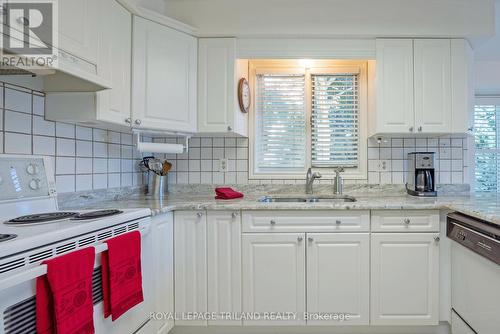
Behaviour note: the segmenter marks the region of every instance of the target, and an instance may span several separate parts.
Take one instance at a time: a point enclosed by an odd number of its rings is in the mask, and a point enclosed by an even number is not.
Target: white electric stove
[[[150,209],[124,209],[106,208],[106,210],[58,210],[57,196],[52,168],[48,157],[0,155],[0,334],[35,333],[36,316],[34,311],[35,303],[35,284],[36,278],[46,273],[46,266],[41,264],[44,260],[92,245],[96,250],[96,258],[93,281],[94,322],[96,333],[134,333],[148,322],[147,316],[152,309],[154,293],[152,289],[153,255],[152,240],[150,232]],[[141,251],[143,285],[145,301],[128,312],[116,322],[103,318],[100,258],[100,252],[105,250],[104,240],[134,230],[140,231],[142,236]]]

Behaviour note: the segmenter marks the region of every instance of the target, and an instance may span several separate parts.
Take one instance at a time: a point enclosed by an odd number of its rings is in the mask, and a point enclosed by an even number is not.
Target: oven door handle
[[[41,264],[30,269],[14,274],[9,275],[3,279],[0,278],[0,291],[2,291],[25,282],[29,281],[44,275],[47,274],[47,265]],[[94,246],[96,255],[101,253],[107,250],[107,244],[104,242]],[[150,230],[149,226],[139,230],[142,238],[149,234]]]

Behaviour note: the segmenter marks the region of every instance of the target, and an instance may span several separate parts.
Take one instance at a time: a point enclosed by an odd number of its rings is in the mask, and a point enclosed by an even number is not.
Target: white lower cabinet
[[[156,302],[154,312],[162,313],[174,313],[174,242],[173,237],[174,229],[174,225],[173,213],[166,214],[153,217],[152,222],[153,248],[155,251],[156,256],[154,260],[155,266],[155,278],[154,282],[155,286],[155,294]],[[166,321],[153,321],[155,333],[161,334],[165,334],[172,329],[174,325],[173,321],[168,320]]]
[[[187,315],[195,313],[199,314],[203,314],[207,312],[207,247],[206,238],[207,234],[206,215],[204,211],[176,211],[174,218],[174,228],[175,232],[174,243],[175,283],[175,312],[180,316],[185,315],[186,317],[175,321],[175,325],[204,326],[208,323],[203,319],[198,320],[192,319],[187,319]]]
[[[246,232],[252,219],[275,217],[277,227],[282,221],[287,222],[293,213],[285,211],[275,213],[227,211],[177,211],[174,215],[174,255],[175,311],[177,316],[198,314],[203,316],[195,319],[182,318],[175,321],[175,326],[351,326],[420,326],[439,325],[439,233],[430,222],[437,220],[435,211],[380,210],[371,212],[376,223],[369,232],[369,221],[363,231],[315,232],[309,233],[307,226],[318,219],[325,219],[326,212],[313,213],[301,224],[293,225],[294,231],[284,232],[272,229],[265,232]],[[157,226],[156,248],[167,255],[171,250],[169,244],[171,225],[168,220]],[[168,296],[172,264],[168,263],[157,263],[157,271],[168,280],[165,286],[156,285],[162,296]],[[399,222],[409,218],[415,228],[402,233]],[[158,301],[158,310],[171,311],[171,301]],[[387,230],[382,233],[376,231],[382,227]]]
[[[338,234],[329,233],[327,234],[307,234],[307,311],[311,316],[315,316],[320,314],[339,315],[349,314],[349,319],[344,321],[334,319],[328,320],[318,320],[312,317],[306,322],[313,325],[369,325],[369,281],[370,275],[369,271],[370,239],[369,233],[336,233]]]
[[[208,211],[207,216],[207,226],[208,280],[208,312],[217,314],[217,320],[209,320],[209,325],[230,325],[234,326],[241,325],[241,321],[232,319],[232,315],[241,313],[241,218],[239,212],[223,211]]]
[[[374,233],[371,237],[371,325],[437,325],[439,321],[439,241],[437,233]]]
[[[243,288],[243,312],[262,314],[261,320],[243,321],[244,325],[266,325],[270,326],[283,325],[305,325],[304,315],[306,303],[305,233],[267,233],[265,234],[246,234],[242,236]],[[278,320],[264,319],[265,313],[289,312],[296,315],[296,319],[284,320]]]

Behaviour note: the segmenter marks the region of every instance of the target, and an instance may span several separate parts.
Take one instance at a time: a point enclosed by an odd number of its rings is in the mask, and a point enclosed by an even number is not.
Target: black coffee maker
[[[407,179],[406,188],[408,194],[421,197],[433,197],[437,196],[435,185],[435,173],[434,152],[413,152],[408,154]]]

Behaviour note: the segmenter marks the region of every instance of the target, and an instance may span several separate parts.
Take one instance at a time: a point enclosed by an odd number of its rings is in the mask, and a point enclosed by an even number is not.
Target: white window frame
[[[311,125],[312,103],[311,74],[359,73],[359,143],[359,163],[357,168],[348,168],[342,174],[344,179],[351,180],[362,180],[367,179],[367,153],[368,89],[368,61],[309,60],[250,60],[249,65],[249,82],[252,92],[256,92],[256,76],[263,73],[274,74],[282,73],[296,74],[305,73],[306,138],[305,168],[291,171],[257,171],[255,155],[256,143],[256,118],[255,103],[252,104],[249,114],[249,180],[262,180],[279,179],[286,180],[291,179],[303,179],[308,168],[312,166],[311,155],[311,141],[312,135]],[[333,179],[335,175],[334,168],[326,167],[314,167],[313,170],[321,173],[324,179]]]

